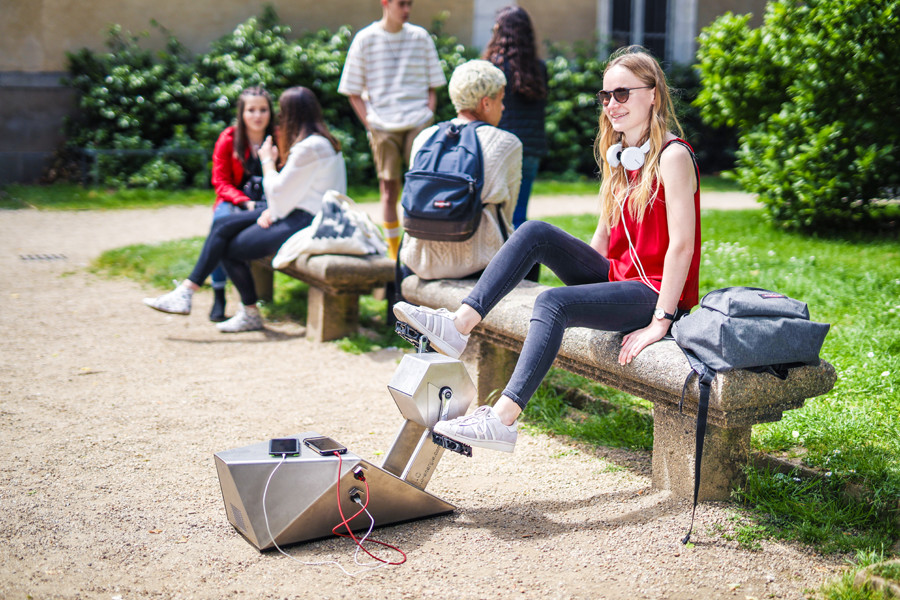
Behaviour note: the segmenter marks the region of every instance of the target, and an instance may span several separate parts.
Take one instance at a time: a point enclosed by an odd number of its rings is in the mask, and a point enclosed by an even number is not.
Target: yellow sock
[[[389,223],[385,222],[383,226],[384,233],[388,248],[387,250],[388,256],[391,260],[396,260],[399,250],[402,234],[399,221],[394,221]]]

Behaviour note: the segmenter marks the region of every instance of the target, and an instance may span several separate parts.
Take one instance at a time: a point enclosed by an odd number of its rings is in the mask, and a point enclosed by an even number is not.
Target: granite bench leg
[[[654,425],[654,439],[652,457],[652,483],[655,488],[670,491],[675,498],[692,499],[694,486],[696,429],[696,415],[680,412],[675,408],[655,404],[653,409]],[[732,428],[727,429],[708,423],[704,443],[701,473],[700,501],[728,500],[732,489],[743,480],[742,466],[748,463],[750,446],[750,427]]]
[[[358,331],[359,323],[359,295],[350,293],[334,294],[326,292],[319,288],[310,285],[308,292],[308,308],[306,337],[312,341],[323,342],[341,338],[354,334]]]
[[[504,390],[513,372],[520,353],[497,346],[486,341],[472,336],[461,358],[476,388],[476,405],[486,404],[490,394],[496,389],[498,393]]]
[[[251,272],[253,279],[258,299],[264,302],[271,303],[273,299],[274,281],[274,272],[271,268],[260,264],[254,261],[250,263]]]

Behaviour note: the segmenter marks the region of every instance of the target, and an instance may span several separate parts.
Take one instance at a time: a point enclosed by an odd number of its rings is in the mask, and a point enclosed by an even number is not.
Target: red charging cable
[[[369,489],[368,482],[363,474],[362,480],[365,485],[366,500],[361,509],[348,519],[344,515],[341,505],[341,499],[340,484],[342,465],[342,458],[340,453],[334,451],[334,455],[339,458],[337,477],[337,505],[342,521],[332,529],[332,533],[337,536],[352,538],[359,548],[371,557],[376,560],[389,565],[399,565],[404,563],[407,559],[406,554],[398,548],[385,542],[370,538],[366,538],[364,541],[378,544],[395,551],[402,555],[402,560],[395,562],[388,561],[372,554],[354,534],[352,530],[349,526],[349,523],[366,510],[369,502]],[[346,528],[347,533],[341,533],[337,531],[342,526]]]

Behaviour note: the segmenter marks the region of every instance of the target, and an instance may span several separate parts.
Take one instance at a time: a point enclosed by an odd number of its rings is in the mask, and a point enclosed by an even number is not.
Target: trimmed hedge
[[[270,6],[259,17],[252,17],[215,42],[205,54],[193,55],[163,27],[150,21],[167,39],[163,51],[143,49],[141,39],[115,26],[109,30],[105,53],[85,49],[69,54],[68,84],[80,92],[79,113],[67,122],[67,148],[142,151],[98,156],[95,174],[105,185],[171,188],[209,185],[209,157],[219,132],[233,120],[235,98],[245,86],[264,85],[275,97],[288,86],[305,85],[317,92],[327,122],[342,143],[348,166],[348,178],[355,183],[375,182],[373,164],[365,133],[346,99],[336,91],[352,33],[349,28],[309,32],[295,39]],[[599,113],[594,93],[602,87],[603,63],[592,45],[548,47],[549,90],[547,124],[550,152],[542,164],[542,170],[563,177],[595,176],[597,168],[591,151]],[[728,145],[727,132],[701,128],[698,111],[689,104],[698,88],[696,74],[689,68],[672,70],[672,85],[682,89],[681,116],[704,171],[728,168],[729,152],[716,152],[714,161],[703,148]],[[447,79],[456,66],[479,55],[477,51],[442,31],[443,18],[438,18],[430,28]],[[446,86],[438,90],[438,122],[455,116]]]

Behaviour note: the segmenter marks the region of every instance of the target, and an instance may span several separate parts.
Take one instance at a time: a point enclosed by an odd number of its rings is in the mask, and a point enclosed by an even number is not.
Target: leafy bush
[[[550,153],[542,162],[542,169],[567,176],[584,175],[596,175],[597,166],[593,156],[593,142],[597,132],[599,112],[599,106],[596,100],[596,92],[602,89],[602,74],[606,64],[598,59],[595,44],[580,43],[575,45],[553,44],[548,46],[548,57],[546,62],[548,73],[548,107],[546,117],[546,132]]]
[[[177,164],[166,160],[158,156],[142,166],[140,170],[129,177],[127,181],[129,186],[136,187],[145,187],[148,189],[177,189],[183,185],[185,178],[185,174],[181,167]]]
[[[294,85],[304,85],[316,91],[323,108],[324,117],[343,146],[348,162],[348,176],[353,182],[373,181],[373,164],[364,129],[357,120],[346,98],[336,92],[352,33],[346,26],[335,32],[318,30],[291,41],[289,27],[279,23],[278,16],[270,6],[258,17],[252,17],[212,44],[208,53],[193,56],[157,22],[150,23],[168,37],[165,49],[157,53],[140,47],[141,38],[114,26],[108,31],[107,52],[95,52],[85,49],[69,54],[69,85],[80,92],[80,111],[67,123],[68,147],[111,150],[145,151],[101,156],[96,167],[102,182],[114,185],[142,185],[148,173],[165,171],[173,175],[175,165],[183,171],[183,182],[208,184],[209,163],[189,153],[171,153],[171,149],[211,152],[218,134],[234,119],[234,104],[242,88],[260,84],[277,97],[283,90]],[[477,52],[460,44],[456,38],[442,34],[442,19],[435,21],[433,36],[447,77],[458,64],[477,56]],[[446,119],[454,114],[444,87],[439,104],[439,119]]]
[[[702,31],[698,55],[702,89],[695,102],[708,124],[735,126],[741,131],[736,175],[745,189],[758,193],[772,219],[783,226],[804,229],[842,228],[870,224],[884,214],[885,204],[875,200],[896,194],[900,173],[895,167],[900,155],[900,46],[895,41],[900,32],[900,0],[782,0],[768,3],[763,25],[757,29],[747,28],[749,17],[727,14]]]
[[[435,43],[441,65],[448,82],[456,67],[468,61],[480,57],[479,53],[475,48],[464,45],[456,37],[448,35],[443,32],[443,23],[449,15],[443,11],[433,22],[431,27],[432,37]],[[437,90],[437,107],[435,117],[435,122],[441,122],[451,119],[457,115],[449,97],[448,86],[443,86]]]
[[[687,141],[693,146],[701,173],[716,173],[733,169],[738,148],[737,134],[735,128],[727,125],[713,126],[704,122],[699,108],[693,104],[701,89],[699,72],[694,66],[684,65],[672,65],[667,72],[667,77],[675,105],[675,110]]]
[[[304,85],[316,91],[323,108],[325,120],[342,144],[347,161],[349,180],[355,184],[374,183],[373,163],[365,132],[345,97],[336,92],[352,33],[346,26],[332,32],[323,29],[291,39],[291,28],[282,24],[270,6],[260,16],[250,18],[211,45],[207,53],[193,56],[158,23],[150,23],[166,37],[165,49],[155,52],[140,47],[142,39],[115,26],[109,29],[106,52],[79,51],[69,55],[69,84],[80,92],[80,112],[67,123],[68,148],[125,151],[98,155],[94,176],[107,185],[170,187],[174,185],[209,185],[209,157],[218,134],[233,120],[236,97],[246,86],[263,85],[276,97],[290,85]],[[547,125],[550,153],[543,162],[541,170],[568,177],[591,176],[597,172],[592,150],[599,112],[594,93],[601,88],[604,62],[597,58],[596,45],[550,46],[548,59],[549,91]],[[689,101],[698,88],[697,77],[690,69],[673,70],[673,85],[683,88],[682,117],[704,171],[730,167],[708,160],[703,149],[727,145],[704,140],[713,130],[703,127]],[[477,51],[442,31],[446,13],[432,23],[432,35],[447,79],[458,65],[479,55]],[[437,121],[448,120],[455,115],[446,86],[438,89]],[[715,154],[729,160],[728,152]]]

